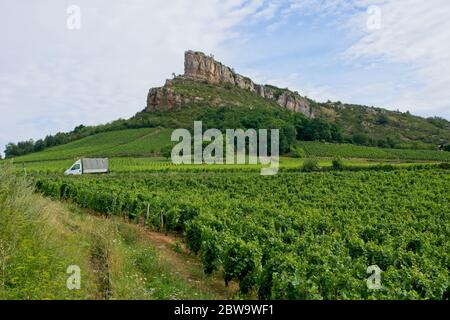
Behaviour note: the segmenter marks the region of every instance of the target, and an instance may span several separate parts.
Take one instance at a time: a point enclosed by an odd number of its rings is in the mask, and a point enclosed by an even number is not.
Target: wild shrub
[[[306,158],[301,168],[301,171],[304,172],[308,172],[319,171],[320,168],[319,167],[318,160],[314,158],[308,158],[307,160]]]

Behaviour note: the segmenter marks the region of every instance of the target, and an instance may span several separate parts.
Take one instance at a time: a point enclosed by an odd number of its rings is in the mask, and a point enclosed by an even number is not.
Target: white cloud
[[[218,59],[257,76],[256,82],[269,82],[293,88],[318,100],[330,99],[410,110],[417,114],[450,116],[450,2],[446,0],[330,0],[326,1],[312,0],[273,1],[255,0],[200,0],[196,1],[176,0],[104,0],[90,1],[46,0],[25,2],[9,0],[0,2],[0,36],[2,43],[0,54],[0,152],[5,143],[30,138],[39,138],[49,133],[71,129],[76,125],[102,123],[121,117],[129,117],[144,107],[148,88],[161,85],[173,72],[181,73],[183,69],[183,52],[187,49],[201,50],[207,53],[214,53]],[[66,27],[66,7],[76,3],[81,9],[81,31],[69,31]],[[382,29],[371,31],[366,28],[366,7],[377,4],[381,9]],[[304,54],[308,62],[287,59],[301,50],[310,51]],[[287,29],[296,35],[301,32],[302,41],[282,36]],[[331,44],[326,43],[330,34],[341,41]],[[339,57],[339,52],[346,50],[345,55]],[[346,42],[338,49],[336,43]]]
[[[395,105],[401,108],[411,108],[423,114],[432,113],[444,115],[450,118],[450,65],[450,2],[446,0],[401,0],[397,1],[364,1],[368,4],[377,4],[381,10],[381,29],[371,31],[364,27],[364,17],[368,17],[366,13],[360,15],[359,28],[365,32],[360,39],[347,50],[346,56],[351,59],[361,60],[368,59],[408,65],[414,73],[418,85],[401,88],[392,98],[391,105]]]
[[[327,1],[319,0],[290,0],[284,10],[284,15],[288,15],[294,13],[300,13],[304,15],[327,16],[339,16],[349,12],[353,11],[357,8],[365,5],[363,1],[353,0],[325,0]]]
[[[395,109],[406,110],[425,116],[439,115],[450,119],[450,24],[450,0],[330,0],[290,0],[282,9],[280,19],[287,19],[297,15],[310,17],[309,25],[317,23],[323,30],[327,28],[339,30],[343,41],[347,41],[346,37],[354,39],[342,53],[341,60],[347,67],[338,73],[330,73],[330,77],[318,79],[311,83],[302,78],[288,80],[292,87],[311,93],[311,97],[320,100],[324,100],[323,94],[331,94],[326,99],[340,100]],[[366,11],[372,5],[380,9],[381,29],[368,30],[367,23],[371,13]],[[282,24],[284,20],[280,20],[267,27],[271,30]]]
[[[0,2],[0,37],[2,41],[0,77],[0,153],[7,142],[42,137],[46,134],[62,130],[68,130],[81,123],[86,124],[104,123],[120,117],[128,117],[144,108],[147,90],[153,86],[160,86],[173,72],[181,73],[183,69],[183,54],[186,49],[194,49],[226,56],[226,50],[222,47],[223,41],[240,36],[235,27],[259,11],[264,10],[264,2],[259,0],[201,0],[192,2],[183,0],[140,0],[128,1],[100,0],[54,1],[50,0],[21,2],[11,0]],[[66,29],[67,7],[75,3],[81,10],[81,30],[70,30]]]
[[[259,19],[261,18],[267,20],[273,19],[276,15],[281,5],[281,1],[270,1],[267,6],[263,7],[262,9],[255,13],[254,17],[253,18]]]
[[[312,82],[297,72],[293,72],[284,76],[281,78],[272,78],[262,79],[260,83],[266,83],[274,85],[281,88],[289,88],[292,90],[298,90],[299,94],[306,97],[314,99],[318,101],[326,101],[333,97],[335,101],[341,100],[343,96],[338,91],[338,90],[327,85],[323,85]]]

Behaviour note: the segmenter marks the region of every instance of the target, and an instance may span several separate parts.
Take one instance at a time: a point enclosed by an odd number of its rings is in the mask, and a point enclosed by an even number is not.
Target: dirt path
[[[191,253],[184,244],[181,236],[152,231],[140,224],[136,224],[117,217],[110,217],[107,219],[118,219],[122,223],[126,223],[135,229],[138,235],[150,243],[158,253],[160,263],[164,266],[166,270],[170,272],[175,276],[184,279],[189,285],[202,291],[207,292],[217,299],[233,299],[239,291],[239,285],[233,281],[229,282],[226,287],[220,270],[209,276],[205,275],[203,271],[203,267],[199,257]],[[83,211],[93,217],[100,219],[105,219],[104,215],[84,207]]]
[[[219,299],[228,299],[232,298],[238,290],[237,284],[233,283],[229,283],[228,287],[226,287],[219,271],[210,276],[206,276],[203,271],[202,263],[200,262],[198,257],[191,254],[182,242],[182,238],[172,235],[166,235],[162,233],[151,231],[141,226],[136,226],[140,234],[151,242],[159,253],[162,263],[167,265],[168,269],[174,274],[184,279],[194,287],[211,293]]]

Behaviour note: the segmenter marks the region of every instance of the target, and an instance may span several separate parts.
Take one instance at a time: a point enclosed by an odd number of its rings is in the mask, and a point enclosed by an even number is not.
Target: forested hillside
[[[231,85],[216,85],[181,79],[175,79],[171,85],[174,92],[184,97],[196,97],[182,107],[163,111],[139,112],[128,120],[120,119],[107,124],[95,126],[78,126],[71,132],[54,134],[36,141],[32,140],[8,144],[5,151],[6,157],[18,156],[40,151],[99,133],[119,130],[141,128],[192,128],[194,120],[203,121],[205,128],[216,128],[220,129],[233,128],[279,128],[281,136],[281,152],[288,152],[290,147],[296,140],[311,141],[342,142],[360,145],[390,148],[437,150],[440,146],[450,151],[450,124],[447,120],[439,118],[430,118],[426,119],[405,113],[389,111],[383,109],[337,103],[319,103],[309,100],[317,115],[311,119],[301,113],[291,111],[281,107],[275,102],[257,95],[247,90]],[[157,135],[151,139],[158,139]],[[279,89],[281,93],[285,89]]]

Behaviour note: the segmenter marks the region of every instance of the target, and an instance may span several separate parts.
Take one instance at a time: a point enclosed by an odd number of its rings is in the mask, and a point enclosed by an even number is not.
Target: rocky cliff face
[[[252,92],[262,97],[276,101],[281,106],[295,112],[300,112],[309,117],[314,117],[314,113],[307,100],[296,92],[293,92],[286,89],[280,89],[272,86],[255,84],[251,79],[236,73],[230,68],[217,61],[212,57],[200,52],[190,51],[185,52],[184,75],[180,77],[189,80],[221,85],[230,84]],[[145,111],[164,110],[180,107],[184,104],[200,101],[198,97],[184,96],[177,94],[172,87],[172,83],[169,79],[163,87],[155,88],[150,89],[147,99],[147,106]]]
[[[212,57],[207,56],[200,52],[189,51],[185,52],[184,71],[184,77],[191,80],[198,81],[203,81],[215,84],[231,83],[235,84],[235,73],[228,67],[219,62],[215,61]]]
[[[201,52],[187,51],[185,54],[185,69],[184,78],[196,81],[203,81],[214,84],[222,84],[229,83],[237,86],[241,88],[256,92],[260,86],[253,83],[252,80],[236,73],[230,68],[215,60],[212,56],[207,56]]]

